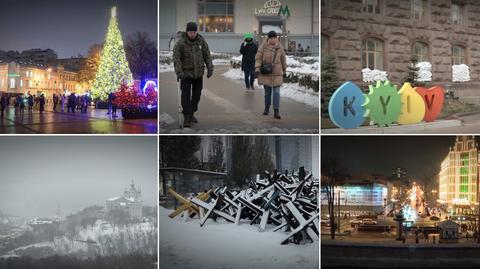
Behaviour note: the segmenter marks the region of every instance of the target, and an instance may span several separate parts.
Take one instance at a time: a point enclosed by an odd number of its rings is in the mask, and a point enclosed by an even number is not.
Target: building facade
[[[286,48],[288,43],[301,44],[303,48],[310,47],[312,53],[318,53],[319,49],[319,0],[313,0],[223,0],[182,0],[174,1],[160,0],[159,45],[160,50],[171,50],[170,40],[175,37],[178,31],[185,31],[186,24],[191,21],[197,22],[199,26],[199,33],[206,38],[211,50],[215,52],[238,53],[244,34],[248,32],[253,33],[258,41],[264,37],[270,30],[274,30],[280,34],[282,43]]]
[[[54,94],[61,94],[75,92],[82,92],[87,89],[87,85],[80,83],[77,73],[67,70],[62,65],[52,66],[19,62],[4,62],[0,61],[0,93],[15,94],[28,94],[29,92],[36,95],[43,94],[48,97]]]
[[[460,205],[469,205],[477,203],[478,175],[477,169],[479,165],[478,160],[479,158],[478,145],[475,141],[473,136],[458,136],[454,146],[450,148],[449,152],[441,164],[441,170],[439,176],[439,199],[444,203],[451,205],[459,204]]]
[[[342,0],[335,1],[321,0],[321,47],[322,55],[330,54],[335,56],[340,79],[344,81],[349,80],[363,85],[362,69],[367,68],[387,71],[388,79],[395,84],[401,84],[407,76],[408,66],[413,55],[420,61],[425,61],[431,63],[432,82],[447,84],[452,83],[452,65],[466,64],[470,71],[470,82],[480,82],[480,51],[476,46],[480,41],[480,1],[450,0]]]
[[[130,219],[142,219],[142,209],[143,203],[141,194],[141,190],[135,187],[134,183],[132,183],[129,188],[125,189],[123,196],[111,198],[106,201],[106,212],[108,213],[112,211],[119,210],[124,212],[128,215]]]

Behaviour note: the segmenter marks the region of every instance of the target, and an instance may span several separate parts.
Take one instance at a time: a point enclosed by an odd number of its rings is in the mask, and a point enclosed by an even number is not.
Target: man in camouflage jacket
[[[210,78],[213,74],[213,66],[209,48],[207,43],[203,37],[197,33],[197,24],[193,22],[189,22],[186,28],[186,32],[181,37],[175,45],[173,53],[173,57],[175,72],[177,76],[177,81],[180,81],[180,87],[182,92],[181,97],[181,102],[185,121],[184,122],[184,127],[190,127],[190,123],[198,123],[198,120],[194,116],[194,112],[198,111],[198,104],[200,100],[201,92],[203,85],[203,77],[205,66],[207,67],[207,78]]]

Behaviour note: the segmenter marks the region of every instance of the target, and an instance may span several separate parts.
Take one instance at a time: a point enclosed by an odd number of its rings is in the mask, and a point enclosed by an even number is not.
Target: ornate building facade
[[[408,71],[408,66],[413,55],[417,57],[418,61],[425,61],[431,63],[432,82],[445,84],[452,83],[452,65],[466,64],[470,71],[470,82],[480,82],[480,51],[476,45],[480,42],[480,1],[450,0],[341,0],[336,1],[321,0],[321,47],[322,55],[330,54],[335,56],[340,78],[343,82],[349,80],[363,85],[362,69],[367,68],[387,71],[388,79],[395,84],[403,83]]]
[[[123,196],[111,198],[106,201],[106,212],[108,213],[114,210],[118,210],[123,211],[132,219],[138,219],[142,218],[142,210],[143,204],[141,190],[135,187],[134,183],[132,183],[129,188],[125,189]]]

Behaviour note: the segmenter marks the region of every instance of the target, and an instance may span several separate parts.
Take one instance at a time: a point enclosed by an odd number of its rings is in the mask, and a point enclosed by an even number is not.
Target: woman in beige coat
[[[255,71],[257,75],[259,85],[264,85],[265,93],[265,108],[263,115],[269,115],[269,109],[273,99],[274,116],[277,120],[281,118],[279,113],[280,93],[280,87],[283,83],[283,80],[286,74],[286,58],[284,50],[277,37],[277,33],[271,30],[268,34],[268,38],[259,48],[255,58]],[[260,71],[262,64],[272,64],[273,61],[273,66],[272,73],[268,74],[262,74]]]

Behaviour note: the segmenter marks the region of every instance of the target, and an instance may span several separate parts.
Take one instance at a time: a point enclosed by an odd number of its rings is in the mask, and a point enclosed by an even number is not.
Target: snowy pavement
[[[217,223],[209,219],[204,227],[200,227],[198,218],[185,221],[179,217],[171,220],[168,216],[171,210],[160,207],[159,240],[160,251],[159,264],[162,269],[178,268],[187,269],[193,268],[204,269],[238,269],[242,268],[254,269],[258,268],[267,269],[308,269],[319,268],[319,247],[318,243],[299,245],[292,244],[280,245],[281,240],[286,236],[282,231],[273,232],[269,231],[259,232],[258,227],[243,223],[239,225],[224,222],[219,219]]]
[[[280,98],[280,110],[281,120],[274,119],[272,108],[269,116],[263,116],[264,102],[264,92],[263,88],[258,87],[253,91],[246,92],[242,80],[238,79],[233,80],[222,75],[230,70],[230,66],[215,66],[214,76],[209,79],[204,77],[202,94],[199,106],[199,110],[195,115],[199,121],[192,129],[178,130],[178,86],[174,72],[167,72],[161,73],[159,82],[160,86],[160,133],[261,133],[319,133],[319,125],[318,95],[307,91],[303,92],[296,91],[295,84],[284,85],[280,92],[285,95]]]

